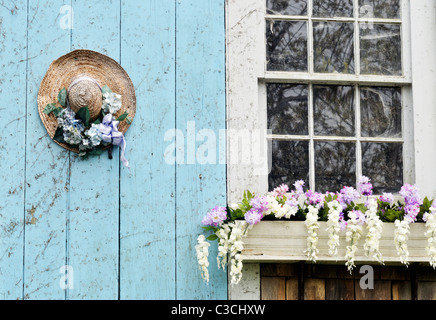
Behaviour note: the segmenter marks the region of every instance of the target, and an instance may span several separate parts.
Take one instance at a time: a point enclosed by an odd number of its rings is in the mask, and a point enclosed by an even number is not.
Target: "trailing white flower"
[[[218,248],[217,261],[218,269],[222,268],[224,270],[227,263],[227,258],[228,252],[230,248],[229,235],[231,231],[229,225],[227,224],[223,224],[220,228],[216,233],[216,234],[218,238]]]
[[[432,206],[430,209],[431,213],[425,213],[423,217],[424,222],[425,220],[426,230],[425,235],[427,238],[427,244],[426,251],[430,259],[430,264],[435,270],[436,268],[436,207]]]
[[[309,210],[306,216],[305,223],[308,232],[307,241],[307,251],[306,249],[308,260],[315,263],[317,259],[317,255],[319,251],[317,247],[318,241],[318,231],[319,227],[318,218],[318,208],[309,204],[308,208]]]
[[[197,255],[198,264],[200,269],[202,278],[207,282],[209,282],[209,274],[208,270],[209,262],[208,260],[209,250],[210,243],[205,240],[205,236],[203,235],[199,235],[197,239],[197,243],[198,243],[195,247]]]
[[[382,257],[379,247],[380,238],[382,237],[383,223],[377,214],[377,202],[375,199],[371,199],[368,205],[368,209],[365,214],[366,216],[367,230],[367,234],[364,245],[364,249],[366,257],[372,257],[378,262],[383,264]]]
[[[230,246],[228,251],[229,255],[230,272],[231,282],[232,285],[239,283],[242,277],[242,269],[243,265],[241,252],[243,251],[243,237],[247,235],[248,225],[245,221],[241,222],[239,228],[236,223],[230,223],[229,226],[231,228],[231,232],[229,238],[229,242]]]
[[[352,211],[347,212],[349,219],[347,224],[346,233],[346,242],[350,243],[346,248],[346,255],[345,255],[347,270],[351,273],[355,265],[354,263],[355,259],[355,255],[358,248],[357,246],[360,239],[362,235],[362,227],[361,225],[362,221],[358,215],[358,211]]]
[[[328,203],[329,210],[327,224],[327,230],[329,233],[329,239],[328,243],[329,249],[329,255],[334,256],[337,254],[339,245],[339,235],[341,228],[339,218],[340,220],[340,213],[342,212],[343,208],[340,203],[336,200],[335,200]]]
[[[397,252],[400,258],[400,261],[407,266],[409,264],[408,257],[409,259],[409,254],[407,244],[408,236],[410,232],[410,227],[409,229],[410,222],[406,219],[404,220],[395,220],[394,225],[395,223],[395,229],[394,244],[395,242]]]

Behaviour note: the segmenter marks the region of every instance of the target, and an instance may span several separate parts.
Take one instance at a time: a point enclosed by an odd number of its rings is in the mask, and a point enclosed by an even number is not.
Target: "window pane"
[[[314,22],[313,25],[314,49],[314,68],[315,72],[328,73],[336,72],[349,74],[354,72],[354,27],[352,23],[320,22]]]
[[[402,113],[401,92],[401,88],[381,87],[362,87],[360,95],[361,103],[361,135],[364,137],[392,137],[397,138],[402,136],[402,128],[401,119]]]
[[[269,175],[269,189],[271,190],[279,185],[283,183],[291,186],[296,180],[304,180],[308,185],[309,171],[309,141],[272,141],[272,162],[271,171]]]
[[[314,0],[313,5],[313,16],[316,17],[353,17],[353,0]]]
[[[307,15],[307,0],[267,0],[266,3],[267,10],[267,14],[280,15]]]
[[[373,185],[373,192],[376,194],[381,194],[384,192],[398,192],[403,184],[403,151],[402,144],[388,143],[362,143],[362,170],[364,175],[370,178]]]
[[[380,18],[399,19],[401,11],[401,0],[359,0],[359,16],[362,18]]]
[[[386,24],[360,24],[360,36],[361,74],[389,75],[402,75],[401,33],[401,29],[400,25]]]
[[[271,129],[273,134],[285,134],[308,135],[308,86],[306,85],[278,84],[267,84],[267,99],[268,129]]]
[[[356,147],[355,143],[343,142],[333,142],[315,141],[315,172],[316,176],[315,180],[316,187],[316,191],[320,192],[324,192],[328,191],[332,192],[339,191],[344,186],[354,186],[356,183]]]
[[[267,25],[266,29],[267,43],[267,70],[272,71],[307,71],[307,23],[299,21],[270,21]]]
[[[355,136],[355,118],[354,95],[354,88],[350,86],[326,86],[314,85],[313,88],[314,110],[314,131],[315,135],[342,136]]]

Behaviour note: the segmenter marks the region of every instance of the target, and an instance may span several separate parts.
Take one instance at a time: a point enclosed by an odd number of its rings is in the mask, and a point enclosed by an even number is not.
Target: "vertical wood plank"
[[[286,277],[261,277],[261,300],[286,300]]]
[[[28,34],[28,48],[29,52],[28,69],[26,169],[25,238],[25,276],[24,299],[65,299],[65,292],[59,284],[62,276],[59,272],[60,268],[66,264],[66,226],[68,194],[69,187],[68,182],[69,158],[68,151],[60,147],[52,141],[40,119],[37,108],[37,97],[40,84],[51,62],[70,50],[70,30],[61,28],[60,21],[62,17],[60,10],[63,5],[70,4],[71,1],[51,0],[42,2],[29,1]]]
[[[374,289],[363,289],[360,287],[359,280],[355,280],[355,300],[391,300],[392,294],[391,285],[391,281],[387,280],[374,280]]]
[[[325,300],[325,280],[323,279],[317,279],[307,278],[305,279],[304,280],[304,300]]]
[[[409,281],[392,281],[392,300],[410,300],[412,299],[412,295],[411,282]]]
[[[178,141],[179,145],[184,143],[185,164],[178,164],[176,168],[176,251],[177,299],[227,299],[227,274],[217,268],[216,260],[211,260],[209,286],[202,282],[196,263],[195,247],[197,235],[203,231],[200,227],[202,217],[213,207],[217,205],[226,206],[226,166],[219,163],[218,149],[219,129],[225,129],[225,47],[224,0],[197,1],[193,0],[176,0],[176,125],[184,135],[184,141]],[[197,155],[203,156],[207,151],[213,153],[209,163],[202,164]],[[211,248],[210,257],[216,256],[216,242]],[[208,150],[201,149],[208,145]]]
[[[336,279],[327,279],[325,284],[326,288],[326,293],[325,300],[354,300],[354,280]]]
[[[128,145],[131,170],[122,169],[120,179],[121,218],[120,229],[120,299],[175,299],[175,166],[165,160],[167,144],[164,140],[165,134],[175,128],[175,4],[174,0],[129,1],[125,0],[122,4],[122,41],[121,46],[122,65],[130,75],[135,86],[137,101],[137,109],[134,121],[126,135]]]
[[[293,277],[291,278],[287,278],[286,281],[286,300],[298,300],[299,298],[299,293],[298,288],[299,290],[299,285],[298,278]]]
[[[2,172],[2,182],[0,186],[0,195],[2,200],[0,204],[0,300],[13,300],[22,298],[23,279],[23,203],[25,195],[25,163],[26,103],[27,31],[25,27],[17,28],[17,26],[27,26],[27,1],[20,0],[13,3],[1,1],[0,12],[0,118],[3,128],[0,133],[0,172]]]
[[[436,286],[434,282],[418,281],[417,292],[417,299],[420,300],[436,300]]]
[[[92,157],[86,160],[82,160],[75,154],[71,154],[70,201],[70,219],[68,239],[68,263],[74,270],[74,290],[69,290],[69,299],[118,299],[119,251],[119,149],[115,146],[113,159],[109,160],[106,152],[98,157]],[[91,2],[83,0],[73,0],[74,18],[74,28],[72,34],[72,48],[98,51],[111,57],[116,61],[120,61],[120,1],[103,0],[96,2]],[[128,148],[125,157],[129,156],[130,152]]]

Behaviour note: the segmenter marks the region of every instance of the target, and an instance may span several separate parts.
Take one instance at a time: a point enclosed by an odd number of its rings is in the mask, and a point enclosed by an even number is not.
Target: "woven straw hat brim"
[[[115,93],[122,95],[122,108],[114,115],[117,117],[127,111],[129,116],[133,121],[136,111],[136,99],[134,86],[126,71],[114,60],[107,56],[97,52],[89,50],[75,50],[63,56],[52,62],[40,85],[37,101],[39,115],[50,137],[53,139],[58,125],[56,117],[52,114],[48,115],[43,112],[47,104],[58,102],[58,94],[64,88],[68,89],[73,80],[80,75],[86,75],[95,79],[102,87],[106,85]],[[119,131],[125,134],[130,125],[125,121],[121,121],[118,127]],[[74,152],[79,152],[78,148],[74,148],[67,144],[54,141],[61,146]]]

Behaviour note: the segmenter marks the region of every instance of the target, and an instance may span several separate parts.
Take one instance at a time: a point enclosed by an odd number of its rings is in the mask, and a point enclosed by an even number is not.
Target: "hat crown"
[[[94,79],[85,75],[82,75],[75,78],[70,85],[68,92],[68,98],[70,107],[73,111],[77,113],[81,108],[87,106],[89,110],[90,116],[90,121],[92,122],[96,120],[100,114],[102,105],[102,93],[101,88],[97,81]]]

